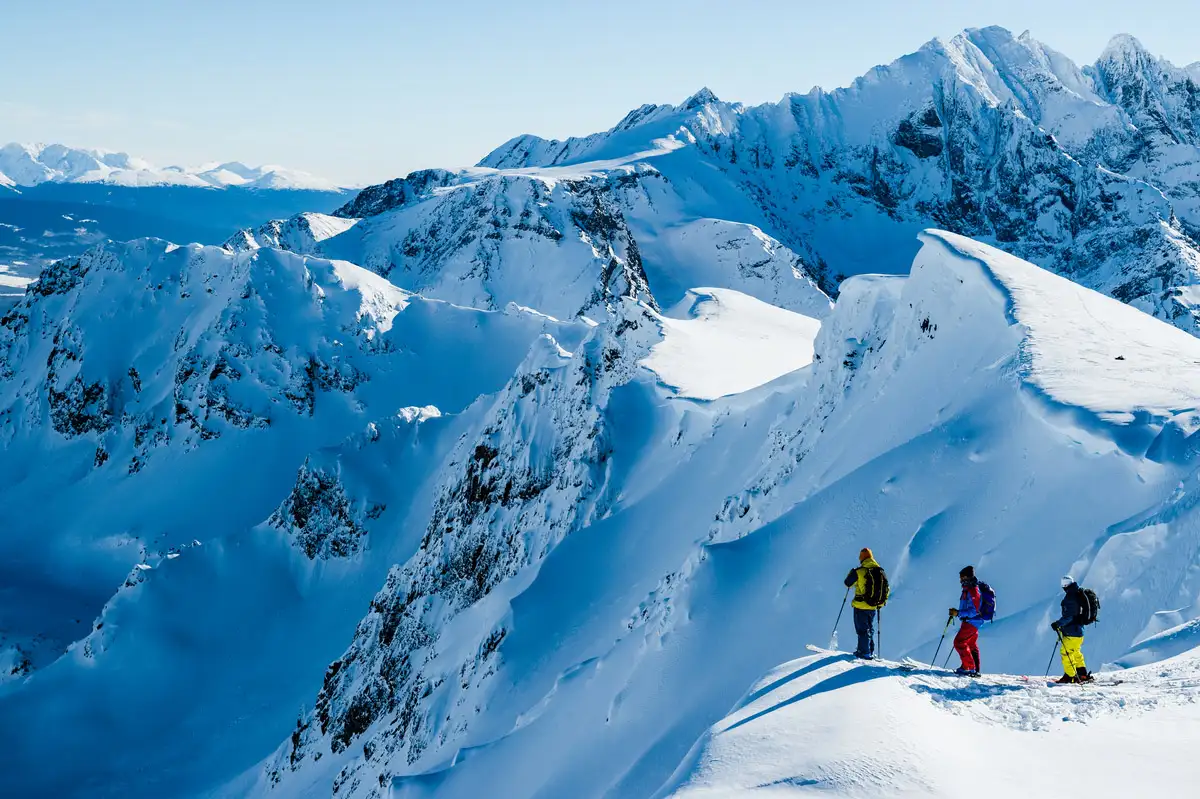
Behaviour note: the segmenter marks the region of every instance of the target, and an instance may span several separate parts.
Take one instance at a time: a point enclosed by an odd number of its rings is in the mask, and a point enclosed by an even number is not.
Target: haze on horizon
[[[880,0],[867,0],[854,6],[762,0],[747,0],[736,7],[708,0],[681,5],[613,0],[603,8],[530,0],[515,10],[476,0],[400,4],[374,0],[343,7],[303,0],[247,4],[213,0],[201,6],[171,7],[146,0],[114,0],[98,15],[93,4],[73,0],[51,4],[10,0],[3,15],[11,34],[0,56],[0,69],[10,77],[0,104],[0,141],[38,141],[125,151],[161,165],[233,160],[283,164],[352,185],[377,182],[425,167],[469,166],[502,142],[523,132],[558,138],[604,130],[642,102],[677,103],[706,84],[721,98],[751,104],[776,101],[787,92],[843,86],[876,65],[913,51],[935,36],[951,36],[964,28],[999,24],[1019,34],[1023,30],[1082,64],[1094,61],[1113,34],[1132,33],[1152,52],[1183,66],[1200,58],[1192,27],[1180,22],[1195,13],[1191,3],[1180,0],[1158,2],[1155,15],[1135,14],[1129,3],[1112,0],[1051,4],[1012,0],[1002,8],[976,0],[929,0],[917,11]]]

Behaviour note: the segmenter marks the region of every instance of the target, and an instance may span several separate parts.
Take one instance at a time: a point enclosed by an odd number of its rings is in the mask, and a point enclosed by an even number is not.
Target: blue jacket
[[[961,623],[970,623],[978,628],[983,621],[980,611],[982,606],[982,596],[977,582],[973,581],[963,589],[958,610],[958,617]]]
[[[1059,631],[1063,637],[1083,637],[1084,633],[1083,625],[1077,623],[1076,618],[1080,612],[1082,606],[1079,597],[1080,589],[1076,583],[1067,588],[1061,604],[1061,610],[1062,616],[1058,619]]]

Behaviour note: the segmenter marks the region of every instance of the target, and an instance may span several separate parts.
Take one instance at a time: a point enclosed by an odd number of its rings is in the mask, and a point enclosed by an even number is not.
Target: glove
[[[1056,620],[1056,621],[1052,622],[1050,626],[1051,626],[1052,630],[1059,633],[1061,627],[1060,622]]]
[[[959,613],[957,608],[950,608],[949,611],[949,615],[952,617],[957,617]]]

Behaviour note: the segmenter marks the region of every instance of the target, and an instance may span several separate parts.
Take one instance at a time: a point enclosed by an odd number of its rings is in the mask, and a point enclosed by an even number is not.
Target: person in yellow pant
[[[1081,590],[1073,577],[1069,575],[1063,577],[1061,583],[1065,594],[1061,604],[1062,616],[1050,625],[1059,636],[1061,641],[1060,647],[1064,673],[1057,683],[1078,683],[1091,682],[1095,678],[1087,671],[1082,649],[1084,634],[1084,627],[1079,618],[1083,607],[1080,595]]]

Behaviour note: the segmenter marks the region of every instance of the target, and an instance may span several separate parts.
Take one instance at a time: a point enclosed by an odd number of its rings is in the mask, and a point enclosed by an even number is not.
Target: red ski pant
[[[959,630],[954,639],[953,644],[961,659],[963,668],[971,671],[979,669],[979,655],[977,643],[978,635],[978,629],[972,624],[968,622],[961,622]]]

